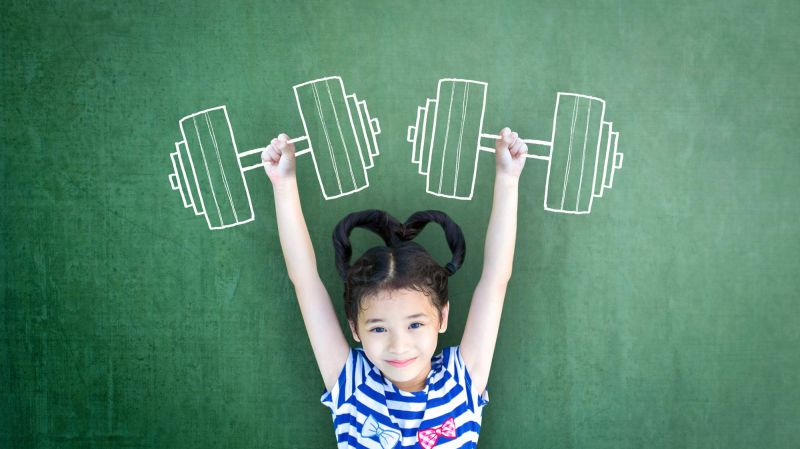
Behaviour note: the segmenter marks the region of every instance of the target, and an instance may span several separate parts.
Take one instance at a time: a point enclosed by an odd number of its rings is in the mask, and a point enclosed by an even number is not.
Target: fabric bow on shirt
[[[361,435],[368,438],[375,436],[377,436],[383,449],[391,449],[396,446],[401,437],[401,433],[394,429],[383,426],[376,421],[374,417],[370,415],[365,422],[363,426]]]
[[[449,438],[454,438],[457,436],[454,418],[450,417],[442,424],[428,429],[422,430],[417,433],[418,440],[421,446],[425,449],[429,449],[435,446],[440,435]]]

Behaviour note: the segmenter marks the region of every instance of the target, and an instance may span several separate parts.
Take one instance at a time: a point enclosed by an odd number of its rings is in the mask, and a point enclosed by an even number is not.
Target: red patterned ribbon
[[[456,438],[456,428],[454,418],[450,417],[443,424],[424,430],[418,431],[417,435],[420,445],[425,449],[433,448],[437,442],[440,435],[448,438]]]

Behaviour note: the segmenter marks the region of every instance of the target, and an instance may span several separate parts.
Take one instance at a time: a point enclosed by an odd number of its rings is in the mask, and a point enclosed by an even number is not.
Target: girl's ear
[[[439,333],[443,333],[446,331],[447,327],[449,311],[449,301],[442,309],[441,315],[442,315],[441,323],[442,323],[439,330]]]
[[[350,320],[348,320],[348,323],[352,333],[353,337],[353,338],[355,341],[360,343],[361,342],[359,338],[353,322]]]

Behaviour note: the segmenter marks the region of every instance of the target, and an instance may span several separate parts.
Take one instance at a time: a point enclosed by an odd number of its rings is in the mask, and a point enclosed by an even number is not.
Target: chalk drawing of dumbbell
[[[193,209],[196,215],[204,215],[211,230],[222,229],[246,223],[254,220],[251,198],[243,173],[263,166],[260,156],[265,147],[239,153],[226,107],[220,106],[195,113],[182,118],[179,123],[183,139],[175,143],[176,151],[171,154],[173,172],[168,177],[173,190],[179,190],[184,207]],[[333,76],[295,85],[294,92],[305,135],[289,141],[298,144],[296,155],[311,154],[324,198],[330,200],[357,192],[369,186],[367,170],[373,167],[373,157],[380,155],[376,136],[381,132],[378,118],[371,118],[365,101],[356,99],[355,94],[346,95],[341,77]],[[307,121],[305,111],[310,114]]]
[[[591,210],[593,199],[602,196],[605,190],[612,187],[615,170],[622,168],[623,154],[617,151],[619,133],[613,130],[613,124],[604,120],[605,101],[594,97],[572,93],[558,92],[550,141],[523,139],[529,149],[527,157],[548,161],[548,172],[545,187],[544,208],[549,211],[571,214],[588,214]],[[417,163],[419,174],[426,176],[426,191],[431,194],[454,199],[471,200],[474,191],[479,153],[483,151],[494,153],[494,142],[499,136],[482,132],[486,95],[488,84],[484,82],[459,79],[441,79],[438,84],[436,99],[427,99],[426,105],[418,107],[416,125],[409,126],[407,139],[412,145],[412,162]]]

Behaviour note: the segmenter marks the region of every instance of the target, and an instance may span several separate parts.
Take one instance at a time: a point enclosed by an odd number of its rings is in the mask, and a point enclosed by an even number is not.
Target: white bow
[[[365,422],[363,426],[361,435],[368,438],[375,436],[378,436],[382,449],[391,449],[395,447],[401,438],[401,432],[391,428],[385,427],[378,423],[372,415],[370,415]]]

